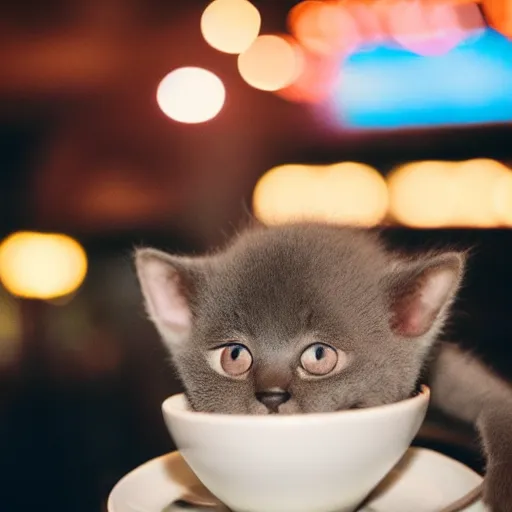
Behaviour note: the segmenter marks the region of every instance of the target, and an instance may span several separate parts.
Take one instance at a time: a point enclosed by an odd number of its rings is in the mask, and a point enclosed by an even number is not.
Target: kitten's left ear
[[[138,249],[135,254],[135,262],[138,278],[145,301],[147,312],[165,342],[172,349],[181,345],[187,341],[191,328],[193,303],[204,276],[204,264],[200,258],[195,258],[170,255],[164,252],[153,249]]]
[[[395,334],[408,338],[416,338],[429,334],[434,335],[441,328],[447,311],[455,296],[461,281],[464,269],[465,257],[462,253],[449,252],[409,262],[397,262],[386,277],[391,309],[390,327]]]

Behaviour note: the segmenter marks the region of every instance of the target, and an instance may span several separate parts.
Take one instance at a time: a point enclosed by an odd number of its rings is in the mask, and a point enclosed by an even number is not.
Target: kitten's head
[[[453,252],[402,259],[388,252],[376,236],[368,231],[309,224],[255,229],[242,234],[224,251],[205,257],[172,256],[153,249],[141,249],[136,252],[136,266],[148,313],[169,349],[191,405],[196,410],[223,413],[252,414],[318,412],[377,405],[405,399],[413,391],[428,351],[438,334],[461,279],[464,262],[463,255]]]

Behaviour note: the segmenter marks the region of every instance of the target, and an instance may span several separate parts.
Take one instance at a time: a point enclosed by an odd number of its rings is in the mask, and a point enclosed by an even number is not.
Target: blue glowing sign
[[[421,57],[406,50],[381,46],[356,53],[347,59],[343,65],[340,84],[333,96],[336,119],[344,126],[359,129],[390,129],[412,127],[491,123],[496,123],[512,121],[512,42],[491,29],[487,29],[480,36],[469,39],[447,54],[436,57]]]

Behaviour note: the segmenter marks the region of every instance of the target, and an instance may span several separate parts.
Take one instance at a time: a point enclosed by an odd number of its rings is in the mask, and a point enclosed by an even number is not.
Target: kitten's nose
[[[291,397],[290,393],[282,390],[278,391],[266,391],[256,392],[255,397],[256,395],[257,400],[264,404],[271,412],[278,413],[278,407],[288,401]]]

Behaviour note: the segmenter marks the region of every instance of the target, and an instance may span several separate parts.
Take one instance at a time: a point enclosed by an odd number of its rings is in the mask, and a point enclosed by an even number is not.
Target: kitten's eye
[[[320,376],[329,374],[336,367],[338,360],[337,352],[332,348],[323,344],[317,343],[307,348],[303,353],[300,360],[302,368],[310,374]]]
[[[214,351],[211,363],[213,369],[222,374],[232,377],[240,377],[249,371],[252,365],[252,356],[248,349],[244,345],[238,344],[230,344]]]

